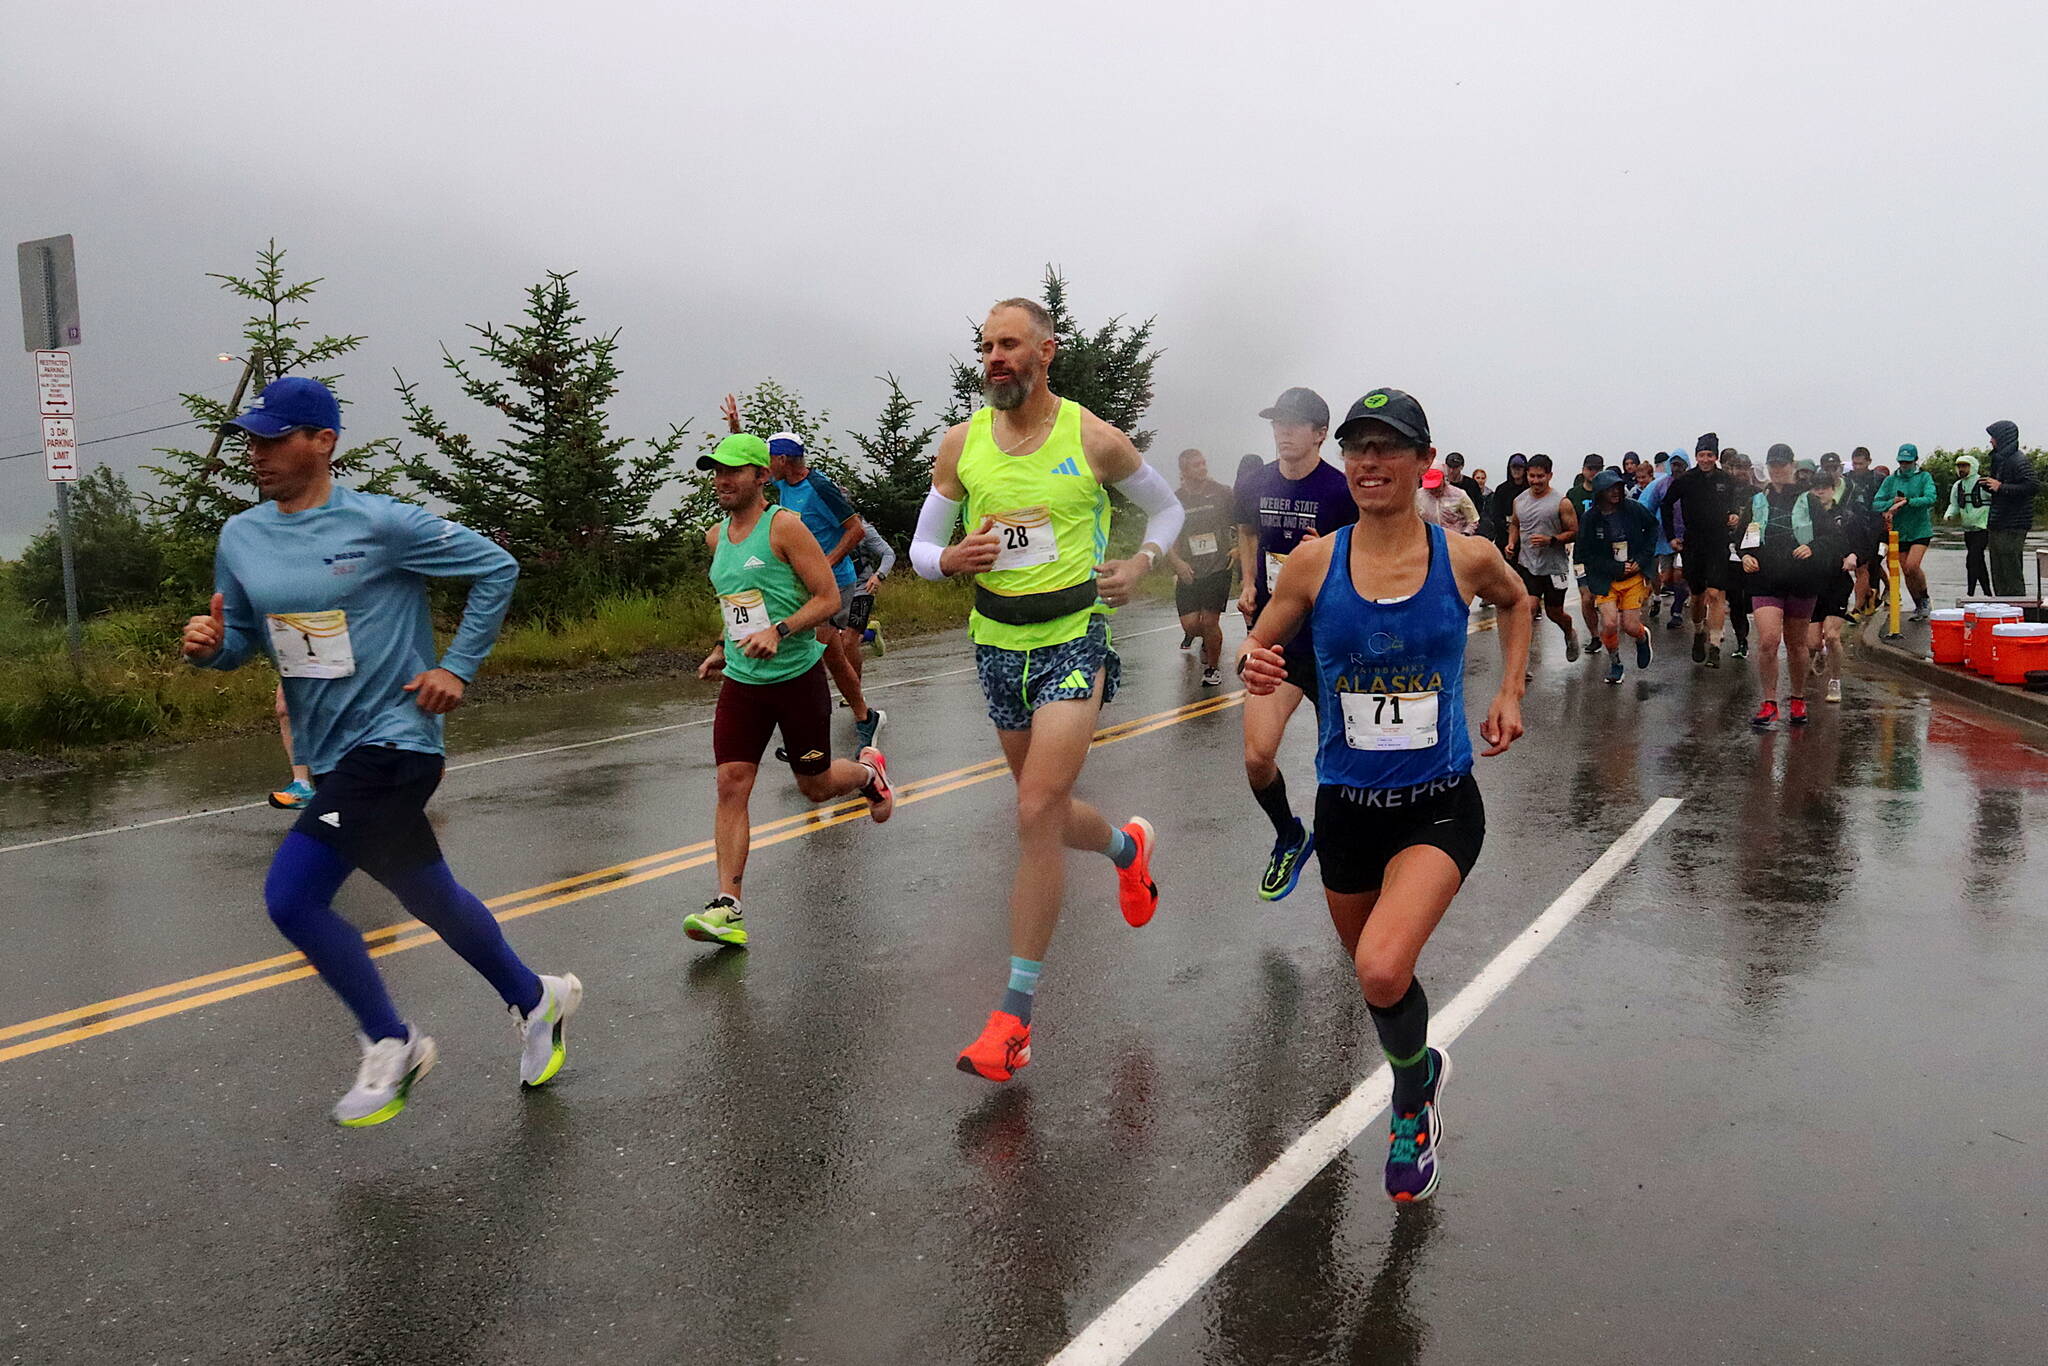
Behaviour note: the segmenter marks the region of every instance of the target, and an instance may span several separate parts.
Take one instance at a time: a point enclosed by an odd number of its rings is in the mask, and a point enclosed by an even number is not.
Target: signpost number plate
[[[40,414],[45,417],[71,417],[76,415],[73,391],[70,353],[64,351],[38,350],[34,355]]]
[[[17,244],[25,349],[32,351],[60,347],[74,347],[82,341],[73,238],[69,234]]]
[[[70,482],[79,479],[74,419],[67,417],[44,417],[42,421],[45,453],[49,480],[56,482]]]

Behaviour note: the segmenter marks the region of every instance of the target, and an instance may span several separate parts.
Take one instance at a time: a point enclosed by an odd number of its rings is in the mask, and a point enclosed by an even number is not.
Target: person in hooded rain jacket
[[[2026,593],[2023,558],[2025,537],[2032,528],[2038,484],[2026,455],[2020,450],[2018,426],[2007,419],[1991,423],[1986,430],[1992,441],[1989,476],[1982,480],[1993,496],[1988,521],[1989,570],[1996,595],[2020,597]]]
[[[1962,523],[1966,553],[1966,595],[1993,592],[1986,551],[1988,542],[1988,521],[1992,495],[1984,480],[1978,476],[1978,458],[1967,453],[1956,457],[1957,478],[1952,487],[1946,517]]]
[[[1939,498],[1933,477],[1920,467],[1917,447],[1909,442],[1898,447],[1896,471],[1884,477],[1871,503],[1898,534],[1901,573],[1916,605],[1909,620],[1918,623],[1928,622],[1931,606],[1923,563],[1933,536],[1932,517]]]

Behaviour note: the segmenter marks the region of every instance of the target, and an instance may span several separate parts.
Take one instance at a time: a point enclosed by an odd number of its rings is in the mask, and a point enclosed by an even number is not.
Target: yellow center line
[[[34,1034],[85,1019],[87,1023],[0,1049],[0,1063],[309,977],[315,972],[299,953],[291,952],[0,1028],[0,1040]],[[500,923],[716,862],[712,841],[694,843],[487,900]],[[858,799],[753,826],[751,848],[766,848],[868,816],[866,802]],[[1232,692],[1098,730],[1090,748],[1149,734],[1242,704],[1244,693]],[[1007,762],[999,757],[897,786],[897,807],[956,792],[1008,773]],[[364,933],[372,957],[383,957],[439,938],[415,919]]]

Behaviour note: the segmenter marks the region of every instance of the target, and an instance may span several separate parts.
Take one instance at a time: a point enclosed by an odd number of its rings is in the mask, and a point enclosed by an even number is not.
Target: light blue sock
[[[1027,1024],[1031,1021],[1033,1003],[1042,967],[1042,963],[1011,956],[1008,986],[999,1008]]]
[[[1117,868],[1124,869],[1131,867],[1137,859],[1138,849],[1134,838],[1122,829],[1112,829],[1109,842],[1103,851]]]

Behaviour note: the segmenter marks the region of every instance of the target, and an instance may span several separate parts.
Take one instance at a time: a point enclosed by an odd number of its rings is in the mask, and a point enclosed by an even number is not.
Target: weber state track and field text
[[[212,1356],[411,1359],[1213,1360],[1466,1359],[1453,1340],[1562,1360],[1600,1290],[1679,1304],[1665,1324],[1581,1326],[1592,1359],[1678,1360],[1929,1339],[1951,1304],[2000,1342],[2028,1312],[2002,1286],[2041,1249],[2037,1163],[2048,1119],[2014,1063],[2044,1041],[2032,1016],[1992,1050],[1993,1013],[2048,977],[2020,892],[2048,762],[2028,732],[1858,670],[1847,636],[1894,592],[1935,608],[1938,499],[1916,451],[1749,455],[1711,434],[1646,457],[1513,455],[1493,489],[1442,444],[1420,394],[1366,382],[1333,407],[1287,375],[1244,400],[1271,428],[1267,452],[1180,451],[1171,483],[1117,428],[1050,388],[1053,322],[1034,300],[1004,299],[980,326],[983,405],[940,438],[914,537],[891,547],[790,432],[756,432],[729,402],[729,434],[695,463],[718,508],[704,541],[722,629],[693,696],[642,699],[682,719],[604,733],[604,698],[551,703],[546,742],[449,765],[443,729],[493,647],[518,571],[501,547],[427,510],[336,482],[341,408],[318,380],[281,378],[234,420],[264,500],[222,531],[214,591],[180,635],[193,668],[273,667],[294,778],[261,807],[169,813],[9,842],[15,885],[134,909],[152,869],[154,932],[11,927],[20,1022],[0,1021],[0,1060],[45,1224],[70,1180],[39,1132],[117,1179],[71,1204],[99,1238],[133,1241],[104,1264],[56,1227],[15,1240],[49,1264],[17,1277],[19,1359],[155,1358],[190,1331],[189,1308],[87,1326],[62,1279],[132,1302],[144,1247],[239,1265],[221,1231],[263,1223],[245,1292]],[[972,585],[967,633],[869,658],[874,590],[900,559],[910,573]],[[1927,1306],[1910,1327],[1815,1322],[1812,1293]],[[2027,474],[1999,463],[1948,499],[1957,516],[2033,498]],[[138,1153],[190,1185],[161,1221],[118,1213],[152,1186]],[[1924,1241],[1869,1259],[1848,1248],[1893,1217]],[[435,636],[431,580],[467,583],[453,636]],[[1840,1154],[1880,1114],[1899,1143]],[[1937,1229],[1948,1200],[1983,1213],[1962,1235]],[[1981,1254],[1974,1283],[1938,1269],[1966,1246]],[[1111,489],[1135,527],[1111,553]],[[1751,1241],[1801,1263],[1774,1280]],[[1171,577],[1170,614],[1144,587]]]

